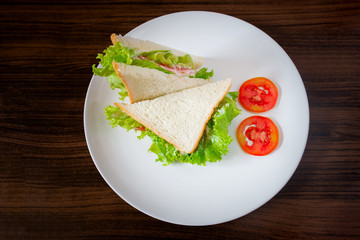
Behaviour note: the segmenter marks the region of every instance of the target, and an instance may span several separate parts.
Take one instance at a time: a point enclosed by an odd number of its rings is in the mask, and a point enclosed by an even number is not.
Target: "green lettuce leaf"
[[[191,77],[196,78],[208,79],[212,77],[213,77],[213,70],[212,70],[208,72],[208,69],[204,67],[202,68],[198,71],[196,73],[194,76]]]
[[[118,107],[109,105],[105,109],[105,114],[107,117],[106,119],[108,120],[110,125],[112,125],[112,127],[115,127],[120,126],[124,128],[128,131],[132,129],[138,128],[142,128],[140,127],[144,126],[132,118],[120,109]]]
[[[156,51],[145,52],[141,53],[141,55],[157,63],[163,64],[170,67],[179,66],[191,68],[195,69],[194,68],[194,64],[192,58],[189,54],[187,54],[183,56],[177,56],[173,54],[170,50],[154,50]]]
[[[110,87],[112,90],[119,89],[119,92],[118,92],[120,100],[124,100],[128,95],[127,91],[124,85],[121,80],[117,75],[112,65],[113,60],[114,61],[127,64],[132,64],[132,57],[136,56],[137,54],[135,50],[131,48],[123,47],[120,42],[119,42],[114,45],[111,45],[100,54],[98,54],[97,59],[100,59],[99,64],[101,65],[97,68],[94,64],[92,67],[93,73],[98,76],[106,77],[107,81],[110,83]]]
[[[101,60],[100,61],[99,63],[102,67],[97,68],[94,64],[93,67],[93,73],[96,75],[100,76],[107,77],[115,73],[115,70],[113,69],[112,62],[115,61],[120,63],[131,64],[132,60],[132,57],[136,56],[137,54],[134,49],[126,47],[123,47],[120,42],[119,42],[114,45],[109,46],[108,48],[103,51],[103,53],[98,54],[96,58]]]
[[[133,59],[131,65],[134,65],[147,68],[154,69],[161,71],[168,74],[173,74],[173,72],[167,70],[161,67],[155,63],[151,61],[143,59],[142,60],[138,59]]]
[[[122,80],[117,76],[115,72],[114,73],[108,76],[107,79],[107,80],[110,84],[110,88],[113,90],[117,89],[119,90],[118,95],[119,93],[119,99],[123,101],[128,95],[127,90],[122,82]]]
[[[215,110],[212,117],[209,121],[197,148],[192,154],[184,154],[178,151],[174,146],[155,134],[147,128],[141,132],[140,139],[146,136],[150,137],[152,140],[152,144],[149,149],[149,151],[155,153],[157,157],[156,161],[162,162],[164,165],[168,165],[174,162],[181,162],[202,165],[206,165],[207,162],[213,162],[220,161],[225,154],[229,151],[228,145],[232,142],[232,138],[229,136],[227,128],[233,119],[242,112],[237,107],[235,102],[239,93],[233,92],[227,95]],[[138,129],[142,127],[142,125],[116,107],[109,106],[105,109],[105,113],[109,122],[113,127],[120,126],[128,130],[133,129]]]

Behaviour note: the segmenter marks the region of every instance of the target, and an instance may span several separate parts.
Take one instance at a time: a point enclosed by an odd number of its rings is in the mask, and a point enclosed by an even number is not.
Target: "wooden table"
[[[172,239],[360,239],[360,5],[360,1],[234,1],[224,0],[210,4],[206,1],[119,1],[40,1],[5,0],[0,3],[1,55],[0,73],[1,105],[0,140],[0,239]],[[291,57],[301,74],[308,94],[311,116],[309,138],[302,161],[290,181],[275,197],[262,207],[243,217],[226,223],[203,227],[190,227],[171,224],[154,219],[136,210],[115,194],[99,174],[89,154],[85,140],[83,126],[83,106],[88,85],[92,76],[91,65],[97,63],[95,56],[110,44],[108,36],[113,32],[124,34],[146,21],[165,14],[187,10],[206,10],[228,14],[246,21],[260,28],[277,41]]]

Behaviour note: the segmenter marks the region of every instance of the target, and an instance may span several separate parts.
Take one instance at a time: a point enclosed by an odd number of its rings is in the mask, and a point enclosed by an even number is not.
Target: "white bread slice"
[[[120,103],[114,103],[117,107],[121,109],[134,119],[142,124],[159,136],[175,146],[181,152],[186,153],[190,153],[194,152],[203,134],[204,130],[214,111],[214,110],[227,94],[231,86],[231,78],[225,80],[219,81],[169,94],[150,100],[143,101],[132,104]]]
[[[116,72],[117,76],[121,79],[125,86],[127,90],[130,102],[133,103],[154,98],[170,93],[193,87],[203,85],[211,82],[208,80],[197,78],[181,77],[175,74],[169,74],[159,71],[155,69],[150,69],[137,66],[127,65],[126,64],[113,62],[113,66]]]
[[[133,37],[124,37],[120,35],[117,35],[113,33],[111,36],[111,40],[114,45],[117,42],[121,42],[123,46],[133,48],[140,52],[145,52],[157,50],[171,50],[172,53],[178,56],[183,56],[187,54],[189,54],[188,53],[181,51],[162,45],[155,43],[151,41],[132,38]],[[204,59],[203,57],[192,55],[190,54],[191,58],[192,57],[195,68],[198,68],[203,65]]]

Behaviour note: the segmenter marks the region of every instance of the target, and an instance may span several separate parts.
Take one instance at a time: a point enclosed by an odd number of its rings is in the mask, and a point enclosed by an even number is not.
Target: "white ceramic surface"
[[[104,108],[118,99],[117,92],[111,90],[105,78],[94,76],[89,86],[84,107],[84,124],[86,139],[90,153],[97,168],[110,187],[123,199],[137,209],[153,217],[167,222],[184,225],[209,225],[225,222],[244,216],[264,204],[280,191],[295,171],[302,157],[306,144],[309,127],[309,112],[307,96],[302,80],[294,64],[282,48],[266,34],[257,28],[239,19],[219,13],[191,11],[171,14],[154,19],[139,26],[126,35],[133,37],[150,40],[197,55],[206,57],[204,66],[214,70],[214,81],[230,77],[234,80],[231,91],[238,91],[242,83],[248,79],[258,76],[266,77],[274,81],[279,91],[279,99],[274,109],[260,115],[270,117],[279,126],[280,142],[276,150],[267,156],[259,157],[249,155],[242,151],[236,140],[236,129],[242,120],[253,114],[245,110],[238,104],[239,108],[243,110],[241,115],[234,119],[228,130],[234,140],[230,145],[230,151],[222,161],[204,166],[185,164],[176,164],[165,166],[155,160],[155,155],[147,151],[152,141],[147,138],[138,141],[135,133],[121,128],[112,128],[105,119]]]

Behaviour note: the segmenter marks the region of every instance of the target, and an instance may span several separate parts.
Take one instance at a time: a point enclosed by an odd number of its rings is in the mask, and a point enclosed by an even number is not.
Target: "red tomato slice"
[[[242,85],[239,90],[239,101],[243,107],[247,110],[254,112],[263,112],[267,111],[271,109],[275,106],[278,96],[278,91],[274,83],[270,80],[266,78],[262,77],[257,77],[246,81]]]
[[[266,155],[270,153],[277,147],[279,140],[279,134],[278,129],[274,122],[270,119],[266,117],[258,116],[252,116],[242,121],[237,130],[237,139],[242,149],[246,152],[253,155],[261,156]]]

